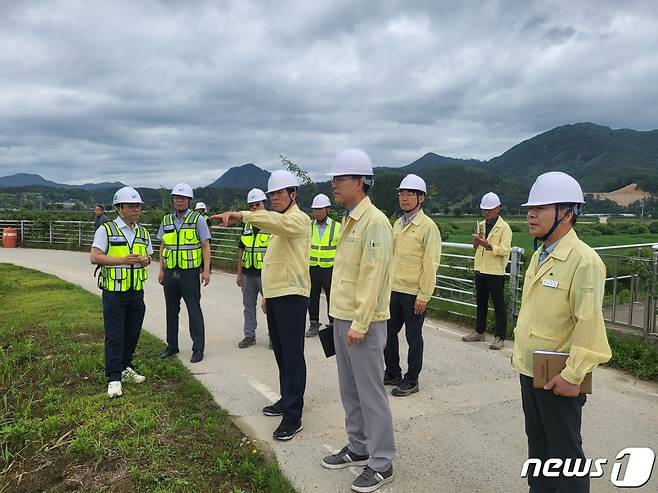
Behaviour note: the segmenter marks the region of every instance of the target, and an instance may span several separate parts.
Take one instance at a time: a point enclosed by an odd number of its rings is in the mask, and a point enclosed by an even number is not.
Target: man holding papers
[[[549,172],[539,176],[532,187],[526,204],[529,232],[535,239],[535,251],[526,271],[521,308],[516,326],[512,366],[520,374],[521,390],[529,457],[539,459],[543,462],[550,458],[585,460],[580,432],[582,412],[586,397],[579,387],[587,373],[600,364],[609,360],[611,356],[603,319],[602,306],[606,271],[605,266],[595,251],[578,238],[573,228],[584,200],[581,188],[575,179],[563,172]],[[533,388],[533,353],[538,350],[569,353],[564,369],[540,389]],[[572,493],[589,492],[589,477],[565,477],[561,472],[558,477],[527,477],[531,492],[547,492]],[[537,249],[538,241],[543,242],[542,248]]]

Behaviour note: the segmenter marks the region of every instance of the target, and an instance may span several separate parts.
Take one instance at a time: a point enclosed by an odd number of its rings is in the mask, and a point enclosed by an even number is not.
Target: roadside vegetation
[[[632,375],[641,380],[649,380],[658,382],[658,346],[649,344],[643,340],[627,336],[608,330],[608,337],[613,355],[607,366],[628,372]]]
[[[142,385],[125,384],[123,397],[108,400],[103,369],[103,338],[101,304],[97,296],[49,275],[7,264],[0,264],[0,465],[0,492],[68,491],[147,492],[293,492],[292,488],[263,446],[242,435],[225,411],[218,407],[208,392],[177,359],[162,360],[157,356],[162,343],[143,331],[136,354],[136,363],[148,381]]]

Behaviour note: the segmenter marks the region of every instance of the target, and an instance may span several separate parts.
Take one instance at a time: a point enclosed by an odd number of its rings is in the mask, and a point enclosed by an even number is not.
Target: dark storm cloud
[[[0,21],[0,91],[0,174],[34,171],[56,181],[77,182],[118,180],[146,186],[170,185],[184,177],[196,186],[209,183],[229,167],[250,161],[274,169],[279,154],[288,155],[320,178],[337,149],[355,144],[364,147],[378,164],[405,164],[430,151],[455,157],[489,159],[526,138],[561,124],[590,121],[615,127],[657,128],[658,62],[657,8],[653,2],[356,2],[342,0],[307,2],[157,2],[14,2],[4,5]]]

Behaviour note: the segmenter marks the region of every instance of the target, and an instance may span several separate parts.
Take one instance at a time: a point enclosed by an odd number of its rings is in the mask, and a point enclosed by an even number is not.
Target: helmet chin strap
[[[544,241],[550,237],[564,218],[571,212],[575,213],[578,204],[571,204],[563,216],[559,219],[559,208],[560,204],[555,204],[555,217],[554,222],[552,226],[548,232],[544,235],[540,237],[535,237],[534,242],[534,250],[538,250],[539,242]]]
[[[286,189],[286,190],[288,193],[289,199],[289,203],[284,210],[280,212],[282,214],[286,212],[293,204],[294,202],[291,196],[291,192]]]
[[[417,191],[415,195],[416,196],[417,204],[412,208],[407,210],[400,208],[404,213],[408,213],[419,207],[420,203],[419,199],[419,195]]]

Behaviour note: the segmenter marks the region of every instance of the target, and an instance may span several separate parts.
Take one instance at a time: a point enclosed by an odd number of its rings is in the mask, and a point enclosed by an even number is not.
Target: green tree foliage
[[[301,185],[306,185],[306,192],[310,192],[311,195],[314,196],[318,193],[316,184],[314,182],[311,178],[308,172],[303,169],[299,164],[289,159],[283,155],[279,155],[280,161],[283,167],[289,171],[299,179]]]

